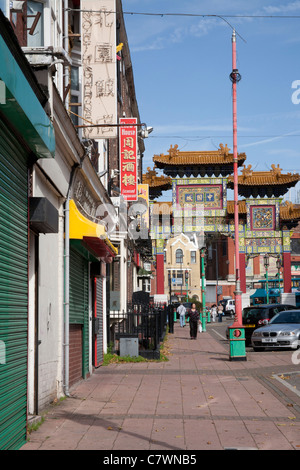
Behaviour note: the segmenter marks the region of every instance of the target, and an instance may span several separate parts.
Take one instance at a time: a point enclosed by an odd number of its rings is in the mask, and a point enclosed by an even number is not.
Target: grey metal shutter
[[[89,306],[88,277],[88,261],[75,250],[71,248],[70,253],[70,310],[69,314],[70,320],[70,324],[78,324],[82,325],[82,370],[83,368],[82,376],[86,378],[89,368],[89,321],[88,310]]]
[[[209,303],[216,303],[216,285],[208,285],[206,282],[206,302]]]
[[[97,357],[96,366],[100,365],[103,361],[103,280],[100,276],[100,278],[97,278],[96,290],[97,312],[97,325],[98,329],[97,334]]]
[[[27,155],[16,139],[0,120],[0,345],[1,349],[0,366],[0,449],[11,450],[20,448],[26,441],[27,403],[27,346],[28,324],[28,174]]]

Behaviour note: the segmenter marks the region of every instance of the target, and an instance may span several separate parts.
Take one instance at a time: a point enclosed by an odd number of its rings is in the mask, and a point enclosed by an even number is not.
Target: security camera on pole
[[[238,166],[237,143],[237,121],[236,84],[240,81],[241,77],[236,67],[236,35],[235,30],[233,30],[232,39],[232,73],[229,75],[232,82],[233,110],[233,151],[234,173],[234,216],[235,238],[235,257],[236,279],[235,304],[235,316],[234,323],[229,328],[230,360],[241,361],[241,360],[246,361],[245,338],[245,331],[242,324],[242,294],[240,284],[240,271],[239,248],[239,229],[238,196]]]

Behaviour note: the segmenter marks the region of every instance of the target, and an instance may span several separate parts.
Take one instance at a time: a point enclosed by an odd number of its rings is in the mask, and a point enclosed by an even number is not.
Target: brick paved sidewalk
[[[179,324],[175,324],[174,333],[168,336],[170,354],[168,362],[113,364],[97,369],[89,379],[81,382],[71,390],[71,397],[50,408],[41,427],[31,434],[28,443],[23,446],[23,450],[116,450],[177,451],[239,449],[280,450],[300,450],[300,400],[295,385],[285,386],[289,377],[299,371],[299,366],[293,365],[291,359],[292,351],[247,352],[247,362],[230,362],[228,345],[220,343],[210,333],[212,325],[207,325],[207,331],[199,334],[196,341],[190,341],[188,327],[180,328]]]

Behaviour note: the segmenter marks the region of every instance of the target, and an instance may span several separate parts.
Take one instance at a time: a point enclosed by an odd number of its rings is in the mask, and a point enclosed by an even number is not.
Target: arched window
[[[177,249],[176,252],[176,263],[183,263],[183,253],[182,249]]]

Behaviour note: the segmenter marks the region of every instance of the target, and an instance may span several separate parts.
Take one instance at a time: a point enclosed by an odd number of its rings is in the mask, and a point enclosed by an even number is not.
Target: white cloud
[[[135,0],[123,0],[123,8],[124,12],[165,14],[165,16],[144,16],[140,15],[136,16],[125,15],[126,19],[129,17],[135,19],[136,26],[135,30],[132,34],[130,42],[131,46],[131,50],[137,52],[149,50],[159,50],[167,48],[169,44],[178,43],[182,42],[190,38],[199,38],[207,35],[220,26],[233,27],[243,36],[243,27],[240,32],[238,25],[247,24],[255,19],[243,17],[227,18],[226,15],[270,15],[291,14],[300,11],[300,0],[297,0],[286,3],[262,6],[260,0],[254,0],[250,3],[240,0],[233,0],[229,3],[225,3],[224,0],[213,0],[207,1],[191,0],[183,2],[178,0],[156,0],[145,0],[142,2]],[[203,12],[203,17],[179,16],[166,16],[166,13],[182,15],[201,15]],[[268,26],[276,25],[273,23]],[[266,34],[266,28],[263,33]],[[271,30],[273,34],[273,28]]]
[[[239,145],[240,148],[247,148],[264,144],[280,140],[283,138],[297,134],[299,134],[300,131],[296,132],[294,131],[292,132],[291,132],[268,138],[256,141],[251,143]]]
[[[263,7],[263,10],[268,14],[278,14],[289,13],[297,11],[300,11],[300,1],[296,0],[298,1],[291,2],[287,4],[282,4],[277,6],[273,6],[273,5]]]
[[[175,135],[173,134],[181,135],[182,133],[201,132],[213,133],[214,132],[232,132],[232,125],[223,124],[205,125],[188,125],[180,124],[181,125],[174,124],[176,125],[169,124],[171,125],[155,125],[155,134],[170,134]],[[247,132],[248,131],[253,131],[253,129],[246,127],[239,127],[239,131]]]

